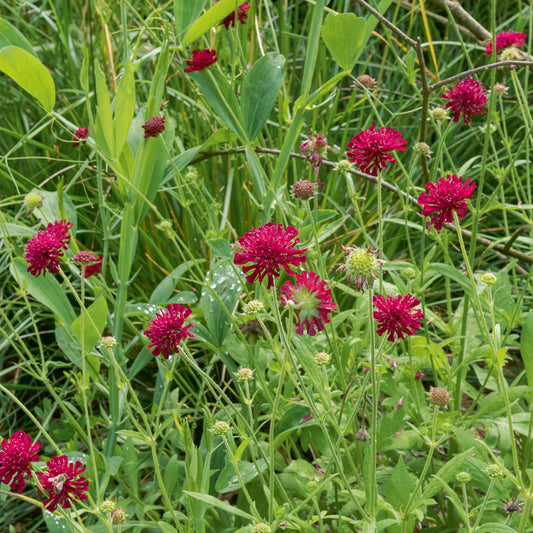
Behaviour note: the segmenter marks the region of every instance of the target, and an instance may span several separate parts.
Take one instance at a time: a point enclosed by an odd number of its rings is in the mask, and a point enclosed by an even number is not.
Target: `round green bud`
[[[497,276],[492,273],[489,272],[485,273],[480,276],[480,280],[486,284],[490,285],[495,284],[497,280]]]
[[[256,315],[264,310],[264,304],[258,300],[253,300],[245,304],[244,311],[244,313],[250,315]]]
[[[213,431],[215,435],[222,436],[226,434],[230,429],[230,427],[226,422],[222,421],[217,421],[213,426]]]
[[[156,228],[162,231],[169,232],[173,231],[173,227],[172,223],[168,220],[164,220],[157,224],[156,223]]]
[[[260,523],[256,524],[253,530],[253,533],[271,533],[271,529],[269,525],[264,523]]]
[[[414,145],[413,150],[418,154],[424,156],[429,156],[431,152],[430,148],[428,144],[424,142],[418,142]]]
[[[123,508],[118,508],[114,510],[113,510],[111,514],[111,516],[113,524],[120,524],[124,522],[125,522],[126,516],[125,512]]]
[[[345,159],[336,163],[334,168],[338,171],[344,172],[348,172],[353,168],[353,164],[349,160]]]
[[[485,472],[490,478],[495,479],[500,479],[504,477],[505,477],[504,471],[503,470],[499,465],[495,464],[490,464],[492,465],[487,466],[485,470]]]
[[[461,483],[467,483],[471,481],[471,475],[467,472],[463,471],[456,474],[456,480]]]
[[[100,342],[100,346],[104,348],[111,348],[117,344],[117,343],[116,339],[112,336],[106,336],[102,338]]]
[[[437,107],[430,110],[429,113],[432,118],[437,121],[441,121],[445,119],[447,117],[447,113],[446,109],[439,107]]]
[[[248,381],[252,379],[253,379],[253,373],[254,371],[248,368],[242,368],[240,369],[239,369],[235,375],[236,375],[238,381]]]
[[[31,193],[27,194],[24,200],[24,206],[28,211],[32,211],[34,209],[41,207],[42,205],[43,198],[39,195],[35,193]]]
[[[104,513],[108,513],[114,510],[115,508],[115,502],[114,502],[110,500],[107,500],[103,502],[100,507],[100,511]]]
[[[330,361],[330,355],[325,352],[318,352],[314,357],[314,361],[317,366],[322,366],[327,365]]]

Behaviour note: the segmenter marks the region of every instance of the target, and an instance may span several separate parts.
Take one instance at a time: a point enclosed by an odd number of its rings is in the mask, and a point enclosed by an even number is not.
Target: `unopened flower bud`
[[[441,121],[445,119],[447,117],[447,113],[446,109],[439,107],[437,107],[430,110],[429,113],[432,118],[437,121]]]
[[[315,364],[318,366],[322,366],[327,365],[330,361],[330,355],[325,352],[318,352],[314,357]]]
[[[353,169],[353,164],[348,159],[344,159],[340,161],[338,161],[335,165],[335,170],[343,172],[348,172]]]
[[[307,180],[300,180],[293,185],[293,194],[294,198],[298,198],[303,200],[307,200],[313,195],[315,191],[314,184]]]
[[[253,370],[244,367],[244,368],[239,369],[235,375],[236,375],[238,381],[248,381],[252,379],[253,379]]]
[[[368,74],[364,74],[362,75],[361,75],[356,78],[359,83],[364,87],[368,89],[375,86],[376,84],[376,80],[369,75]]]
[[[431,389],[429,396],[430,403],[435,404],[442,406],[446,405],[449,400],[449,395],[447,391],[441,387],[436,387]]]
[[[467,483],[471,481],[471,475],[467,472],[463,471],[456,474],[456,480],[461,483]]]
[[[222,436],[226,434],[230,429],[230,427],[226,422],[222,421],[217,421],[213,426],[213,431],[215,435]]]
[[[120,524],[124,522],[125,522],[126,516],[125,512],[123,508],[118,508],[114,510],[113,510],[111,514],[111,516],[113,524]]]
[[[111,348],[117,344],[117,343],[116,339],[112,336],[106,336],[102,338],[100,342],[100,346],[103,348]]]
[[[423,156],[429,157],[431,153],[431,152],[430,148],[428,144],[424,142],[417,142],[414,146],[413,148],[416,153]]]
[[[504,477],[505,477],[504,471],[503,470],[499,465],[495,464],[490,464],[492,465],[487,466],[485,470],[485,472],[490,478],[495,479],[500,479]]]
[[[24,206],[26,209],[26,215],[29,216],[33,210],[42,206],[43,198],[39,195],[35,193],[30,193],[25,196],[24,202]]]
[[[100,507],[100,511],[104,513],[108,513],[114,510],[115,508],[115,502],[114,502],[110,500],[107,500],[103,502]]]
[[[271,533],[271,529],[270,526],[264,523],[260,523],[256,524],[253,530],[253,533]]]
[[[495,284],[497,280],[497,276],[492,273],[489,272],[485,273],[480,276],[480,280],[486,284],[489,285]]]
[[[508,91],[508,87],[505,86],[505,85],[498,83],[493,86],[493,88],[494,92],[498,95],[505,95]]]
[[[264,305],[261,301],[257,300],[253,300],[245,304],[244,311],[244,313],[250,315],[256,315],[264,310]]]
[[[99,258],[89,251],[80,251],[72,258],[72,262],[79,266],[79,267],[93,265],[99,262]]]

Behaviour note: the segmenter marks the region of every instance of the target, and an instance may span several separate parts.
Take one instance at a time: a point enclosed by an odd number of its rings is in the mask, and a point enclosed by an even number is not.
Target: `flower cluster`
[[[66,249],[70,241],[69,231],[72,226],[72,223],[62,220],[47,224],[47,228],[39,232],[30,239],[25,249],[25,258],[28,263],[27,271],[37,278],[41,273],[46,276],[46,272],[58,273],[61,259],[64,255],[62,250]]]
[[[30,467],[30,463],[39,460],[38,452],[42,444],[40,441],[32,445],[32,438],[21,430],[9,436],[9,439],[3,439],[0,445],[0,482],[10,486],[11,490],[21,493],[25,485],[24,478],[31,475]]]
[[[299,243],[298,232],[294,227],[289,226],[285,229],[280,225],[270,222],[265,225],[254,229],[248,232],[242,237],[238,239],[238,250],[234,257],[234,264],[241,266],[248,282],[253,283],[257,280],[261,283],[266,275],[268,279],[267,288],[274,286],[274,277],[279,277],[282,266],[289,275],[296,275],[292,268],[306,261],[306,250],[298,250],[294,247]]]
[[[188,67],[183,70],[187,73],[195,71],[201,71],[213,64],[217,61],[216,51],[212,49],[204,49],[200,50],[193,50],[192,55],[192,60],[186,60]]]
[[[144,138],[152,137],[156,137],[164,131],[165,126],[165,117],[155,116],[151,118],[142,126],[144,130]]]
[[[397,161],[389,152],[395,151],[405,151],[407,143],[398,131],[388,127],[383,127],[379,129],[374,125],[353,137],[347,146],[348,150],[347,154],[351,162],[355,162],[362,172],[375,176],[385,168],[389,162],[393,164]]]
[[[238,6],[237,13],[237,17],[240,23],[245,24],[248,16],[247,12],[251,7],[248,1]],[[224,25],[227,30],[230,26],[235,27],[235,11],[233,11],[223,19],[219,24],[220,26]]]
[[[304,155],[312,163],[315,173],[319,173],[319,168],[323,162],[323,157],[327,150],[327,140],[323,134],[319,134],[315,135],[309,135],[307,139],[301,143],[299,148],[302,155]]]
[[[373,315],[378,324],[377,329],[378,335],[387,334],[389,342],[393,342],[398,339],[404,340],[406,335],[413,335],[419,328],[424,315],[420,309],[412,309],[421,303],[409,293],[406,296],[386,296],[378,295],[373,297],[373,302],[377,310]]]
[[[333,302],[330,289],[325,288],[325,281],[321,280],[317,273],[304,271],[296,275],[296,280],[295,285],[290,281],[286,282],[280,289],[282,293],[280,298],[284,305],[291,306],[297,313],[296,333],[300,335],[304,335],[304,329],[306,329],[308,335],[313,336],[324,329],[329,322],[328,314],[337,309],[337,307]]]
[[[524,45],[525,41],[528,35],[524,33],[514,32],[502,32],[495,35],[496,52],[500,52],[506,48],[511,47],[519,48]],[[485,55],[491,55],[493,51],[493,44],[492,39],[486,46]]]
[[[453,213],[455,210],[460,218],[464,218],[466,214],[467,205],[465,201],[473,196],[476,184],[467,179],[463,184],[462,177],[453,174],[440,178],[439,183],[431,183],[426,184],[427,193],[422,193],[418,199],[418,204],[423,205],[422,216],[431,216],[429,226],[434,225],[435,229],[440,231],[444,223],[449,223],[453,221]]]
[[[481,82],[477,81],[470,77],[468,77],[463,80],[458,82],[452,89],[442,94],[442,97],[449,100],[446,104],[446,108],[451,109],[454,113],[452,118],[453,122],[458,122],[461,114],[463,115],[463,120],[465,124],[469,124],[471,119],[472,115],[481,115],[485,113],[487,102],[486,92]]]
[[[71,499],[76,499],[82,501],[88,498],[88,480],[82,474],[86,467],[80,462],[70,463],[66,455],[52,457],[46,464],[48,469],[47,472],[39,472],[38,475],[42,489],[47,493],[48,497],[43,503],[49,512],[54,512],[59,504],[64,508],[71,508]]]
[[[170,354],[179,352],[179,346],[182,340],[187,337],[195,337],[189,330],[194,326],[191,324],[185,325],[185,322],[191,314],[191,310],[179,304],[169,304],[165,310],[161,310],[151,321],[149,326],[143,333],[152,341],[148,348],[153,348],[152,352],[155,357],[162,353],[165,359],[169,358]]]
[[[81,127],[77,129],[76,130],[73,135],[72,141],[72,145],[73,147],[77,147],[81,144],[86,144],[86,140],[88,136],[89,132],[89,128],[87,126],[85,127]]]

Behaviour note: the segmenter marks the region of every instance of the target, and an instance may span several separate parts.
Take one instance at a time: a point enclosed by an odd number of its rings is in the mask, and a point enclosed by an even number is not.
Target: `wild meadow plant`
[[[179,532],[414,532],[523,533],[533,530],[533,318],[531,292],[532,238],[530,56],[533,20],[529,3],[512,0],[486,3],[371,1],[174,0],[158,5],[138,0],[113,2],[68,0],[14,5],[0,0],[0,65],[3,94],[0,176],[2,180],[0,348],[0,531]]]

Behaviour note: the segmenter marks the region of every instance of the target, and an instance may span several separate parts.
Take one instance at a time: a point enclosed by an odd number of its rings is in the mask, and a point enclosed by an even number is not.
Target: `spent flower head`
[[[192,60],[187,60],[186,62],[189,67],[184,69],[185,73],[196,71],[201,71],[213,64],[217,61],[216,52],[214,49],[203,49],[201,50],[193,50],[192,55]]]
[[[384,261],[375,257],[379,254],[379,250],[373,250],[370,245],[367,249],[356,247],[347,247],[343,246],[343,249],[346,254],[345,263],[338,268],[338,270],[345,270],[349,281],[354,283],[355,290],[362,292],[372,286],[380,269],[380,266],[384,264]]]
[[[296,275],[292,268],[306,262],[306,249],[298,251],[295,247],[299,244],[298,233],[295,227],[289,226],[285,229],[280,225],[270,222],[265,225],[251,230],[238,240],[238,245],[243,249],[236,252],[234,258],[234,264],[240,266],[249,283],[253,283],[257,280],[261,283],[266,275],[268,279],[267,288],[274,286],[274,277],[279,277],[282,266],[289,275]]]
[[[306,331],[308,335],[313,336],[319,332],[324,330],[326,324],[330,322],[328,315],[338,308],[332,299],[331,289],[326,289],[326,285],[325,281],[321,280],[317,273],[304,271],[296,275],[295,285],[291,281],[287,281],[280,289],[281,294],[280,297],[284,305],[290,306],[297,312],[296,333],[302,336]]]
[[[435,387],[431,389],[428,396],[430,403],[442,406],[445,406],[449,400],[449,394],[444,388],[440,387]]]
[[[388,127],[383,127],[379,129],[374,125],[367,130],[361,132],[353,137],[347,146],[348,150],[347,155],[352,162],[355,162],[362,172],[375,176],[385,168],[389,162],[393,164],[397,161],[391,154],[392,151],[405,151],[407,143],[398,131]]]
[[[477,185],[468,178],[463,184],[462,177],[455,174],[440,178],[438,183],[427,183],[426,188],[427,192],[420,195],[418,199],[418,204],[423,205],[422,216],[431,216],[429,226],[433,225],[437,231],[441,230],[444,223],[449,223],[453,222],[453,212],[456,211],[458,216],[462,219],[466,216],[467,204],[464,200],[471,198]]]
[[[88,488],[89,482],[82,474],[86,467],[80,462],[71,463],[66,455],[51,458],[46,464],[48,470],[45,472],[39,472],[38,475],[41,487],[48,496],[43,503],[46,509],[53,513],[59,505],[66,509],[71,507],[71,500],[77,500],[82,501],[88,498]]]
[[[171,353],[178,353],[181,341],[187,337],[195,337],[189,330],[194,326],[191,324],[185,325],[185,322],[191,314],[191,310],[188,308],[179,304],[169,304],[166,309],[161,310],[151,321],[149,327],[143,332],[152,341],[148,348],[153,348],[152,352],[155,357],[162,353],[165,359],[168,359]]]
[[[409,293],[405,296],[386,296],[378,295],[373,297],[373,303],[377,310],[373,313],[374,318],[377,322],[377,332],[379,336],[387,333],[389,342],[393,342],[398,339],[404,340],[406,335],[413,335],[419,328],[424,315],[420,309],[413,308],[421,303]]]
[[[323,134],[319,134],[315,135],[309,135],[307,139],[300,144],[299,148],[302,155],[305,155],[306,159],[312,162],[315,173],[319,173],[319,168],[323,162],[323,157],[326,153],[327,149],[327,140]]]
[[[39,460],[38,452],[41,446],[41,442],[32,443],[32,438],[21,429],[12,435],[7,439],[3,439],[0,445],[0,482],[10,486],[12,491],[22,493],[25,483],[24,478],[31,476],[31,462],[35,462]]]
[[[370,439],[371,438],[367,430],[363,428],[362,428],[358,430],[355,435],[356,440],[361,441],[359,442],[364,442]]]
[[[482,82],[477,81],[470,77],[468,77],[463,80],[459,81],[453,88],[442,94],[442,97],[449,100],[446,104],[446,109],[450,108],[453,112],[453,122],[458,122],[462,113],[464,123],[469,125],[472,115],[483,115],[486,111],[487,101],[486,91],[483,87]]]

